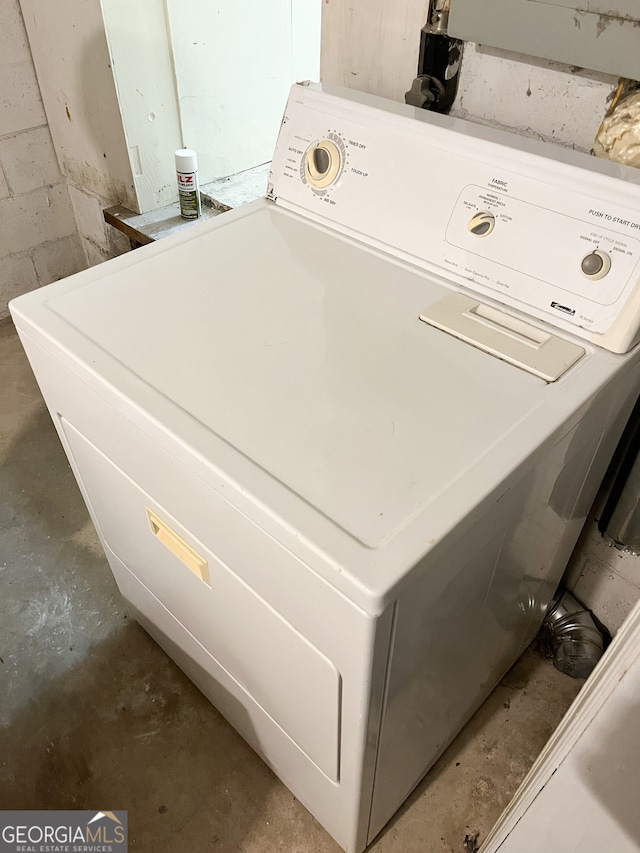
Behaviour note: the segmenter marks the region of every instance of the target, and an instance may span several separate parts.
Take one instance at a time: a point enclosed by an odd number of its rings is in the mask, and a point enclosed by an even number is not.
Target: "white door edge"
[[[494,826],[480,849],[480,853],[497,853],[540,793],[586,731],[626,672],[640,656],[640,600],[634,607],[596,668],[572,704],[517,791],[512,800]]]

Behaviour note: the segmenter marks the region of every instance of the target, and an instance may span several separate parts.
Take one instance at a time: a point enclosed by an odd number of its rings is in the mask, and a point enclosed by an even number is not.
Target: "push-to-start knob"
[[[310,146],[305,155],[305,177],[308,183],[317,188],[325,188],[334,182],[340,173],[342,166],[341,154],[335,143],[330,140],[324,139]]]
[[[491,212],[485,211],[480,211],[471,218],[467,224],[468,230],[475,236],[482,237],[486,236],[492,232],[495,226],[495,217]]]
[[[607,275],[611,267],[611,259],[608,253],[598,249],[591,252],[583,257],[580,266],[581,273],[587,278],[593,280],[597,280],[602,278]]]

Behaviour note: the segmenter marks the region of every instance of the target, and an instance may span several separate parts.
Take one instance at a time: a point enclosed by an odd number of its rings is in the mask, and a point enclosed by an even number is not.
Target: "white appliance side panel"
[[[459,283],[575,333],[616,349],[603,335],[619,321],[625,328],[624,352],[640,325],[640,308],[632,297],[640,288],[640,187],[632,169],[607,170],[585,155],[561,155],[553,146],[531,143],[531,150],[518,150],[516,137],[461,121],[407,109],[403,116],[302,87],[293,87],[272,166],[271,195],[279,202],[409,256],[429,269],[438,268]],[[327,138],[341,155],[337,180],[319,189],[310,183],[304,167],[317,142]],[[612,262],[609,272],[600,279],[587,279],[580,270],[583,258],[595,250],[602,250]],[[481,213],[489,214],[495,226],[484,236],[470,230],[471,219]],[[633,305],[633,318],[621,318],[623,307]]]
[[[491,506],[486,506],[483,516],[399,599],[384,709],[369,838],[370,842],[537,633],[636,398],[636,385],[628,375],[623,382],[613,383],[598,396],[582,420],[553,447],[539,464],[529,470],[519,483]]]
[[[598,395],[584,417],[572,432],[572,442],[567,446],[562,463],[562,469],[556,478],[552,464],[545,473],[544,466],[538,466],[540,474],[552,479],[553,485],[541,525],[544,534],[539,537],[530,553],[527,571],[536,604],[532,611],[531,622],[519,653],[523,652],[538,632],[540,621],[562,577],[638,396],[638,372],[628,374],[613,382]],[[514,536],[513,549],[516,553],[524,544]]]
[[[385,699],[368,840],[370,844],[515,659],[530,620],[530,591],[523,562],[510,559],[509,539],[519,524],[532,482],[528,479],[509,494],[509,499],[489,508],[476,525],[463,536],[399,599]]]

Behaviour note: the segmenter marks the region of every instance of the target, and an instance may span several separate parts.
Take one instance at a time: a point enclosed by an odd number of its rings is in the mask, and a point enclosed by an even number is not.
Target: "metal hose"
[[[552,635],[554,655],[554,666],[560,671],[575,678],[587,678],[591,673],[604,653],[604,640],[590,613],[567,590],[560,590],[545,619],[545,625]]]

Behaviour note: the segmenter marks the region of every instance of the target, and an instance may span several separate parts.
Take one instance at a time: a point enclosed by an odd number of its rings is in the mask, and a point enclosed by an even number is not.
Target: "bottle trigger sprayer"
[[[190,149],[185,148],[175,151],[175,159],[180,209],[181,216],[186,219],[197,219],[201,214],[201,207],[196,152]]]

